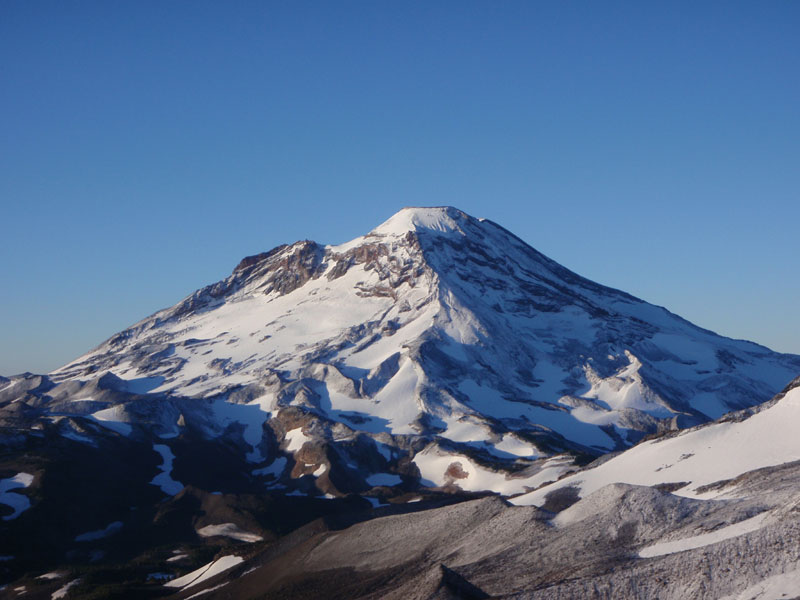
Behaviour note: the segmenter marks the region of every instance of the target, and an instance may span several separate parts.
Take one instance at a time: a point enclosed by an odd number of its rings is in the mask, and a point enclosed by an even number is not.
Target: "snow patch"
[[[556,478],[568,469],[571,462],[564,457],[559,456],[545,462],[535,474],[525,477],[511,477],[501,471],[492,471],[478,465],[465,455],[446,451],[436,446],[432,445],[416,455],[413,460],[421,472],[423,485],[438,486],[454,484],[466,491],[479,491],[490,490],[508,496],[521,493]]]
[[[285,439],[289,442],[286,447],[286,451],[293,452],[300,450],[305,443],[313,439],[302,431],[302,427],[299,427],[286,432]]]
[[[163,463],[159,468],[163,471],[151,480],[150,484],[158,486],[166,495],[173,496],[179,493],[185,486],[181,483],[171,478],[171,473],[174,456],[170,448],[163,444],[153,444],[153,449],[162,456]]]
[[[61,588],[54,592],[51,597],[52,600],[58,600],[66,597],[68,593],[71,588],[77,585],[81,582],[80,578],[73,580],[69,582]]]
[[[30,486],[34,478],[32,474],[21,472],[12,477],[0,480],[0,503],[10,507],[15,511],[10,515],[4,516],[2,520],[7,521],[17,518],[21,513],[30,508],[31,504],[28,497],[11,491],[15,489],[26,488]]]
[[[263,537],[243,530],[233,523],[222,523],[224,524],[208,525],[196,531],[202,537],[209,537],[218,536],[227,537],[241,541],[250,543],[263,541]]]
[[[166,562],[174,562],[182,560],[188,557],[188,554],[180,553],[168,558]]]
[[[245,442],[252,448],[245,457],[248,462],[258,463],[264,460],[259,447],[262,441],[264,424],[270,416],[275,403],[274,395],[268,394],[245,404],[236,404],[225,401],[218,401],[213,404],[213,408],[216,421],[223,427],[235,422],[242,424],[244,428],[242,435]]]
[[[202,582],[239,564],[245,560],[242,557],[233,555],[226,555],[215,560],[203,566],[198,569],[165,584],[165,587],[187,589],[195,586]]]
[[[499,443],[495,444],[496,449],[506,453],[521,457],[534,458],[542,456],[538,449],[529,443],[525,442],[514,436],[509,434],[505,434]]]
[[[89,415],[89,417],[108,429],[116,432],[126,437],[132,433],[132,426],[123,420],[124,414],[122,408],[118,406],[114,406],[109,408],[98,411]]]

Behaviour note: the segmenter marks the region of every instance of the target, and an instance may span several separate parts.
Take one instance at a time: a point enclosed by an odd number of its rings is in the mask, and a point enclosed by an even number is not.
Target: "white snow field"
[[[673,494],[703,499],[715,498],[724,492],[714,490],[703,493],[696,490],[701,486],[733,478],[752,470],[800,460],[800,436],[796,427],[800,420],[800,387],[795,387],[779,400],[741,421],[732,420],[698,427],[666,438],[644,442],[596,467],[570,475],[554,483],[513,499],[513,504],[542,506],[547,495],[555,490],[568,487],[576,488],[581,499],[610,483],[623,483],[652,486],[657,484],[686,482]]]

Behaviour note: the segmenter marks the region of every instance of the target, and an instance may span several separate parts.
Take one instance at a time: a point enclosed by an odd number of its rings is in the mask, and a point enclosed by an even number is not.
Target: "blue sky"
[[[0,5],[0,193],[3,231],[0,241],[0,374],[48,371],[77,356],[124,327],[228,274],[241,257],[303,238],[334,244],[361,235],[406,205],[451,205],[500,223],[560,263],[596,281],[626,290],[720,333],[800,353],[799,277],[800,235],[800,3],[794,2],[165,2],[40,2],[5,0]]]

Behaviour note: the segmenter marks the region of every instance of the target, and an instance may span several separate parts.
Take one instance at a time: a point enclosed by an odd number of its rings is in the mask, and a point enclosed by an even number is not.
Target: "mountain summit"
[[[800,357],[775,353],[757,344],[724,338],[628,294],[594,283],[555,263],[500,226],[450,207],[405,208],[364,236],[334,247],[304,240],[243,259],[231,275],[115,335],[94,350],[47,376],[40,409],[71,417],[71,427],[83,431],[79,417],[100,422],[133,436],[179,437],[191,430],[210,438],[231,439],[267,484],[336,495],[383,486],[434,487],[519,493],[552,479],[568,467],[563,455],[591,457],[627,447],[649,434],[701,423],[767,400],[800,371]]]

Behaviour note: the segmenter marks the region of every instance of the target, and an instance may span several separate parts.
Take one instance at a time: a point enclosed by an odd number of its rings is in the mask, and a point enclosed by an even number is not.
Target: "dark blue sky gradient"
[[[800,2],[178,2],[38,2],[5,0],[0,6],[0,191],[3,225],[0,240],[0,374],[51,370],[128,325],[229,273],[241,257],[302,238],[335,244],[364,233],[406,205],[453,205],[501,224],[559,262],[581,274],[662,305],[706,328],[800,354],[797,263],[800,247]]]

